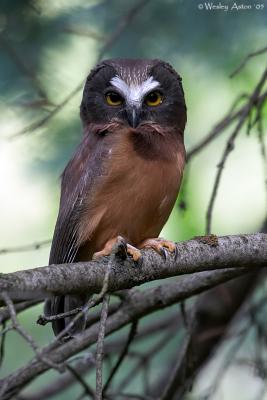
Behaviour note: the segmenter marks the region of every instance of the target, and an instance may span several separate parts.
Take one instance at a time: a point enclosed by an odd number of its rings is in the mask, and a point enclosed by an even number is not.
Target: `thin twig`
[[[44,326],[48,323],[52,323],[54,321],[62,319],[68,317],[76,315],[79,313],[81,313],[83,309],[83,307],[78,307],[76,308],[66,312],[54,315],[48,316],[44,315],[40,315],[37,320],[36,323],[40,325]]]
[[[16,315],[16,311],[13,303],[9,296],[6,292],[2,292],[1,296],[4,300],[8,308],[10,315],[13,329],[17,331],[25,340],[30,346],[33,350],[36,355],[37,358],[51,368],[57,369],[57,370],[61,372],[64,371],[64,365],[62,364],[60,365],[53,362],[53,361],[42,355],[38,346],[34,340],[25,330],[19,322]]]
[[[107,288],[106,287],[107,284],[106,273],[104,277],[103,286],[101,292],[94,298],[89,299],[89,300],[81,309],[75,316],[65,327],[55,338],[43,351],[48,352],[52,350],[57,344],[59,342],[63,339],[67,337],[69,337],[69,333],[71,329],[79,319],[87,314],[89,310],[101,301],[106,293]]]
[[[186,334],[185,339],[183,342],[182,347],[178,354],[176,362],[173,368],[169,378],[165,386],[164,391],[159,400],[167,400],[172,399],[175,392],[176,382],[179,378],[181,373],[181,369],[183,368],[185,355],[188,363],[190,359],[192,360],[194,356],[194,352],[192,347],[191,338],[192,333],[195,327],[195,306],[191,310],[189,318],[187,318],[186,327]]]
[[[2,366],[4,358],[5,348],[6,329],[5,322],[2,325],[2,329],[0,333],[1,337],[0,350],[0,367]]]
[[[211,143],[218,137],[225,132],[226,129],[246,112],[248,108],[248,103],[247,103],[233,114],[231,111],[217,124],[215,126],[200,142],[187,152],[187,163],[191,161],[192,157],[193,157],[203,150],[208,145]],[[258,97],[258,103],[264,101],[267,97],[267,90],[262,95]],[[241,96],[244,97],[244,95]]]
[[[137,330],[138,321],[134,321],[131,326],[127,341],[117,361],[112,370],[108,379],[105,384],[103,389],[103,393],[105,393],[110,385],[114,377],[122,363],[127,354],[129,350],[129,348],[132,342],[135,337]]]
[[[40,303],[42,301],[38,300],[29,300],[31,301],[27,301],[15,304],[14,306],[16,313],[17,314],[23,311]],[[0,310],[0,324],[2,324],[10,319],[10,315],[9,311],[7,307],[6,307]]]
[[[226,353],[223,361],[219,367],[214,378],[213,379],[211,384],[208,389],[205,390],[205,399],[208,400],[216,394],[214,393],[218,390],[220,382],[221,382],[224,376],[227,372],[237,353],[243,344],[249,332],[250,324],[242,333],[242,335],[239,335],[235,342],[231,345],[229,349]]]
[[[83,82],[82,82],[74,88],[63,100],[63,101],[56,106],[54,108],[49,114],[42,118],[32,123],[26,127],[10,136],[9,139],[10,140],[16,139],[18,137],[32,132],[43,126],[63,108],[82,88],[83,86]]]
[[[28,395],[22,400],[45,400],[55,395],[75,383],[74,377],[68,373],[65,373],[50,383],[49,387],[46,385],[38,390],[34,395]],[[149,324],[142,328],[137,334],[135,340],[139,342],[145,338],[149,337],[151,339],[154,335],[158,335],[165,331],[169,329],[174,328],[174,324],[177,329],[177,321],[175,321],[176,315],[170,314],[168,316]],[[125,347],[125,344],[120,337],[109,342],[105,345],[105,357],[106,357],[120,350]],[[83,359],[75,364],[75,369],[80,375],[91,371],[95,363],[93,362],[88,363],[87,359],[81,358]],[[109,317],[110,317],[113,305],[111,304],[109,307]],[[95,322],[99,320],[100,316],[99,314]],[[128,337],[126,341],[127,343]]]
[[[6,333],[12,330],[14,330],[13,326],[12,325],[8,325],[8,326],[3,328],[0,332],[0,337],[2,337],[2,339],[5,337]]]
[[[110,334],[132,322],[134,320],[139,319],[157,310],[162,309],[204,291],[221,283],[237,277],[244,274],[244,269],[223,269],[223,270],[208,272],[201,272],[195,276],[188,276],[179,278],[179,285],[176,283],[170,283],[141,291],[135,289],[132,293],[132,300],[130,304],[123,304],[119,310],[108,318],[106,330],[106,336]],[[1,392],[2,398],[6,400],[23,389],[25,385],[32,381],[36,377],[50,368],[43,362],[35,358],[28,363],[0,381]],[[99,325],[95,324],[80,335],[79,340],[74,339],[62,345],[49,354],[52,360],[58,363],[66,361],[69,358],[96,342],[98,334]],[[45,346],[41,353],[46,354],[50,346]],[[166,337],[162,344],[157,344],[157,349],[166,344]]]
[[[221,178],[226,161],[230,153],[234,148],[234,142],[241,128],[244,123],[246,116],[242,118],[241,118],[237,126],[234,131],[229,138],[226,145],[221,159],[218,165],[217,166],[218,169],[213,187],[212,192],[208,206],[206,217],[206,228],[205,233],[210,236],[211,232],[212,214],[214,205],[218,190]]]
[[[174,337],[174,332],[176,331],[175,327],[165,333],[165,335],[158,340],[152,347],[150,347],[146,354],[142,355],[135,365],[124,378],[120,383],[118,386],[118,391],[122,391],[125,387],[127,387],[132,380],[136,377],[137,373],[139,373],[142,367],[142,365],[146,364],[145,360],[151,361],[153,357],[154,356],[160,351],[164,349],[164,347],[168,345],[169,341],[173,339]]]
[[[71,316],[76,315],[77,313],[82,311],[82,307],[79,307],[74,309],[67,312],[54,315],[50,316],[47,316],[43,314],[39,316],[36,322],[38,324],[43,325],[43,326],[56,320],[62,319]],[[87,327],[100,320],[100,311],[97,311],[87,317],[86,324]],[[110,315],[118,310],[120,303],[118,302],[109,306],[109,315]],[[99,303],[95,302],[90,308],[92,308],[100,303],[102,299],[99,299]],[[0,320],[1,322],[1,317]]]
[[[112,265],[117,253],[121,250],[121,247],[125,245],[121,241],[117,241],[113,247],[111,254],[110,260],[107,267],[104,277],[101,291],[94,299],[90,299],[67,325],[55,338],[54,340],[39,353],[39,355],[43,356],[51,351],[57,344],[62,339],[69,335],[70,330],[81,317],[87,314],[88,310],[92,307],[97,304],[103,299],[103,304],[107,303],[107,307],[104,307],[103,316],[101,311],[100,326],[102,321],[102,325],[104,324],[104,328],[102,326],[101,335],[103,335],[103,328],[104,330],[107,317],[106,313],[108,312],[108,304],[109,298],[104,302],[105,296],[108,290],[109,278],[110,272]],[[102,337],[98,340],[102,340]]]
[[[127,14],[123,16],[121,20],[117,23],[117,28],[109,37],[102,47],[97,58],[97,62],[101,61],[101,60],[108,50],[112,47],[115,42],[121,35],[128,26],[138,14],[141,10],[150,0],[141,0],[131,8]],[[46,116],[36,121],[19,131],[9,136],[9,140],[12,140],[20,136],[31,133],[45,125],[51,119],[62,110],[65,106],[76,94],[80,92],[83,87],[84,83],[84,78],[63,100],[62,102],[55,106],[53,110]]]
[[[97,343],[96,358],[96,397],[95,395],[96,400],[102,400],[102,368],[104,353],[104,346],[105,330],[108,313],[108,307],[110,296],[109,294],[105,294],[103,300],[101,315],[101,317],[99,327],[99,331]]]
[[[212,213],[220,182],[224,166],[228,157],[230,153],[234,147],[234,142],[241,129],[244,124],[246,119],[250,113],[252,108],[256,105],[258,105],[258,99],[260,92],[266,81],[267,77],[267,70],[266,68],[262,76],[253,93],[250,97],[248,103],[248,107],[244,109],[244,113],[241,115],[239,120],[233,132],[230,136],[225,147],[222,157],[218,165],[218,169],[213,187],[212,192],[207,211],[206,218],[206,234],[210,234],[211,232]]]
[[[44,240],[39,242],[27,244],[25,245],[10,247],[0,249],[0,255],[12,253],[27,252],[27,251],[38,250],[51,244],[51,239],[47,239],[49,240]]]
[[[114,244],[112,251],[105,275],[103,285],[102,291],[103,295],[103,302],[101,311],[101,315],[99,325],[99,329],[97,342],[96,357],[96,395],[95,393],[96,400],[102,400],[102,368],[104,353],[104,346],[105,330],[108,313],[108,309],[110,297],[111,296],[107,293],[111,268],[115,260],[116,256],[118,252],[124,244],[120,239]]]
[[[19,55],[16,51],[11,45],[3,36],[4,35],[0,35],[0,46],[2,46],[11,59],[12,59],[20,71],[26,76],[30,79],[33,86],[37,93],[44,102],[44,104],[48,105],[48,104],[52,105],[52,103],[48,99],[47,95],[45,91],[42,87],[40,81],[36,78],[35,74],[31,71],[28,65],[28,57],[27,60],[27,64],[25,61],[26,59],[19,56]]]
[[[67,364],[66,367],[66,369],[70,371],[70,372],[81,385],[85,391],[82,393],[88,395],[89,398],[94,398],[95,395],[93,390],[83,378],[79,372],[73,367],[71,365]]]
[[[267,52],[267,46],[263,48],[262,48],[247,55],[238,67],[230,74],[230,78],[232,78],[239,73],[250,59],[262,54],[266,52]]]

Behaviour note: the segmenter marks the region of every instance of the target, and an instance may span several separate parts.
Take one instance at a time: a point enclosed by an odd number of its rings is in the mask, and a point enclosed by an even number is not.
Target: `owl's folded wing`
[[[103,149],[98,140],[94,142],[94,138],[88,134],[84,136],[83,140],[76,150],[75,154],[66,167],[62,175],[61,194],[59,211],[52,243],[50,255],[49,264],[67,263],[75,261],[76,256],[80,246],[83,244],[79,242],[78,234],[79,224],[84,215],[86,201],[91,194],[95,182],[101,173],[101,168],[103,157]]]

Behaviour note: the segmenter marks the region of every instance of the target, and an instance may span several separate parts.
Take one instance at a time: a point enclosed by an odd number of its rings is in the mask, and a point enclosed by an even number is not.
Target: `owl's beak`
[[[127,121],[128,119],[129,124],[132,128],[136,128],[139,125],[140,121],[140,111],[139,107],[133,106],[131,106],[126,109],[127,117]]]

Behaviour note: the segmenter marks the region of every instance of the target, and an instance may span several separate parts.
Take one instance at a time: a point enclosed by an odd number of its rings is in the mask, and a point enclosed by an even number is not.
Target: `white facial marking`
[[[129,85],[123,80],[119,77],[117,76],[113,78],[112,78],[110,82],[113,86],[117,88],[120,93],[125,99],[128,105],[135,105],[137,106],[141,104],[143,99],[145,95],[151,91],[159,86],[160,84],[159,82],[153,79],[153,77],[150,77],[145,81],[140,84],[136,84],[132,83]]]

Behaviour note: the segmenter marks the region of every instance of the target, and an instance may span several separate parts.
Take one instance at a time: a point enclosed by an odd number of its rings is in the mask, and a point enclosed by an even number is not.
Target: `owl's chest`
[[[100,248],[106,240],[117,235],[124,235],[133,243],[137,243],[150,236],[158,236],[170,213],[178,193],[184,165],[184,153],[177,151],[170,160],[154,159],[144,157],[137,152],[128,137],[124,136],[121,140],[110,147],[103,174],[95,187],[88,200],[87,215],[85,222],[87,226],[87,237],[93,237]]]

